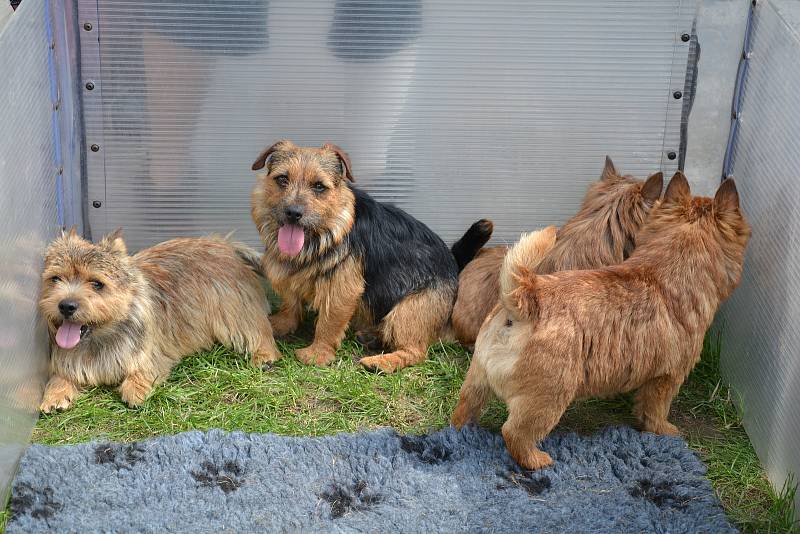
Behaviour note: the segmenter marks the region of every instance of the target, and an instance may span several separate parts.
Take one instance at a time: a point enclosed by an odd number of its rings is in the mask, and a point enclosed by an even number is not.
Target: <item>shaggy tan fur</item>
[[[750,229],[739,208],[739,200],[733,180],[725,180],[713,198],[691,197],[687,179],[680,172],[672,178],[662,203],[655,208],[637,237],[637,248],[628,260],[619,265],[595,270],[563,271],[547,276],[533,274],[534,266],[517,262],[528,254],[522,249],[548,246],[546,231],[525,236],[506,258],[501,274],[502,304],[493,311],[479,333],[474,356],[451,421],[457,428],[476,419],[492,391],[508,405],[509,417],[501,430],[510,454],[524,468],[537,469],[551,464],[553,459],[535,446],[557,423],[565,410],[575,398],[608,396],[636,390],[634,412],[644,430],[661,434],[678,434],[678,429],[666,419],[672,399],[699,358],[703,339],[717,309],[739,283]]]
[[[218,237],[171,240],[129,256],[121,235],[116,232],[94,245],[71,232],[53,242],[47,249],[39,306],[47,321],[51,337],[50,377],[41,406],[43,412],[69,407],[82,388],[99,384],[118,385],[123,400],[131,406],[140,406],[155,385],[164,380],[177,362],[185,356],[219,342],[240,352],[252,354],[252,363],[257,366],[280,358],[268,318],[269,306],[259,272],[260,255],[246,247]],[[58,305],[63,301],[75,302],[77,309],[68,319],[85,326],[86,332],[75,347],[63,350],[55,341],[56,331],[65,319]]]
[[[535,271],[541,275],[562,270],[592,268],[620,263],[634,250],[635,236],[661,193],[663,176],[656,172],[645,181],[619,175],[610,159],[606,158],[605,166],[600,179],[591,185],[577,214],[559,229],[555,246],[539,261]],[[499,272],[508,247],[492,247],[483,250],[462,271],[459,277],[458,293],[452,316],[453,333],[464,346],[473,346],[481,325],[499,299]]]

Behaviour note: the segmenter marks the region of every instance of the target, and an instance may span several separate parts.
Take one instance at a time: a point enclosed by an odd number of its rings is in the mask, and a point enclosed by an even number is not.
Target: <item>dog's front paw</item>
[[[326,366],[330,364],[335,357],[335,352],[333,348],[327,346],[313,344],[309,346],[295,351],[297,358],[305,364],[312,364],[320,366]]]
[[[152,390],[152,381],[148,380],[140,374],[131,374],[122,383],[119,388],[119,392],[123,401],[130,407],[134,408],[140,406],[146,399],[149,394]]]
[[[253,353],[251,360],[253,366],[262,368],[263,369],[267,369],[272,366],[272,364],[281,358],[281,355],[274,343],[264,343],[257,351]]]
[[[46,413],[56,410],[64,410],[70,407],[77,396],[79,391],[75,385],[68,381],[59,377],[53,377],[47,384],[42,401],[39,408],[41,412]]]
[[[40,406],[40,411],[44,413],[49,413],[52,411],[58,411],[67,409],[71,406],[74,399],[73,397],[65,393],[58,394],[54,393],[52,394],[46,394]]]

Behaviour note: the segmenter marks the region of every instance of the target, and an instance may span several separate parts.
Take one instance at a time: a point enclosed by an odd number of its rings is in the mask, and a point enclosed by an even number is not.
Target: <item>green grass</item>
[[[720,377],[719,366],[721,347],[718,337],[707,336],[704,346],[703,356],[679,394],[672,411],[674,421],[683,429],[690,447],[697,451],[708,467],[708,475],[729,516],[734,520],[743,532],[773,533],[800,532],[800,525],[795,519],[794,501],[796,486],[790,478],[779,493],[774,490],[768,480],[743,427],[732,392]]]
[[[427,362],[392,375],[375,374],[363,370],[356,361],[363,349],[349,337],[338,352],[339,358],[329,369],[304,366],[292,357],[293,350],[305,344],[297,337],[290,342],[279,342],[285,357],[266,372],[250,366],[245,359],[222,348],[188,358],[177,367],[169,378],[138,411],[127,408],[112,389],[96,388],[87,392],[67,412],[41,417],[34,432],[33,442],[57,445],[96,440],[131,441],[188,430],[218,428],[289,435],[318,435],[390,426],[404,432],[421,432],[446,426],[469,362],[469,354],[457,345],[437,345],[431,348]],[[708,475],[730,518],[745,532],[800,532],[793,518],[794,489],[789,485],[777,494],[768,482],[739,419],[729,390],[719,376],[719,342],[707,339],[702,358],[673,404],[671,418],[683,431],[688,442],[709,467]],[[559,429],[590,433],[607,424],[632,424],[629,395],[613,400],[587,400],[571,406],[559,425]],[[504,405],[493,401],[480,422],[488,428],[498,431],[506,415]]]
[[[339,350],[340,359],[328,368],[305,366],[293,358],[283,358],[267,371],[252,367],[246,359],[221,348],[184,360],[173,372],[168,382],[157,389],[141,409],[133,410],[126,407],[113,390],[98,387],[79,398],[74,407],[63,413],[41,417],[33,437],[35,442],[54,444],[76,443],[94,439],[129,441],[194,429],[219,428],[252,432],[273,432],[286,435],[319,435],[392,425],[405,432],[419,432],[444,425],[454,402],[466,364],[463,352],[449,345],[432,348],[432,357],[424,364],[394,375],[378,375],[364,371],[351,357],[360,353],[360,346],[348,339]],[[279,342],[283,351],[287,353],[303,344],[284,344]]]

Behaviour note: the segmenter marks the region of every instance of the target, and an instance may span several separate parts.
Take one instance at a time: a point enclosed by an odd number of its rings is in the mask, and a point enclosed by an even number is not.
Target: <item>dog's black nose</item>
[[[68,318],[72,316],[78,308],[78,303],[72,300],[65,300],[67,299],[61,301],[58,305],[59,310],[64,317]]]
[[[297,223],[303,216],[303,208],[299,206],[294,205],[288,206],[285,210],[285,214],[289,222]]]

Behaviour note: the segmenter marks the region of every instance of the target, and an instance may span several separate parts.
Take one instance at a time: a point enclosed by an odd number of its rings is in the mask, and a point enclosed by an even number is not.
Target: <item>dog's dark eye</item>
[[[61,278],[57,276],[52,276],[50,279],[51,282],[53,283],[57,283],[61,281]]]
[[[94,280],[90,282],[93,288],[98,291],[102,290],[104,288],[104,284],[102,282],[95,280]]]
[[[274,179],[277,184],[282,187],[286,187],[288,185],[289,181],[288,177],[285,175],[279,175],[274,178]]]
[[[317,193],[324,193],[328,188],[321,182],[316,182],[312,185],[312,189]]]

